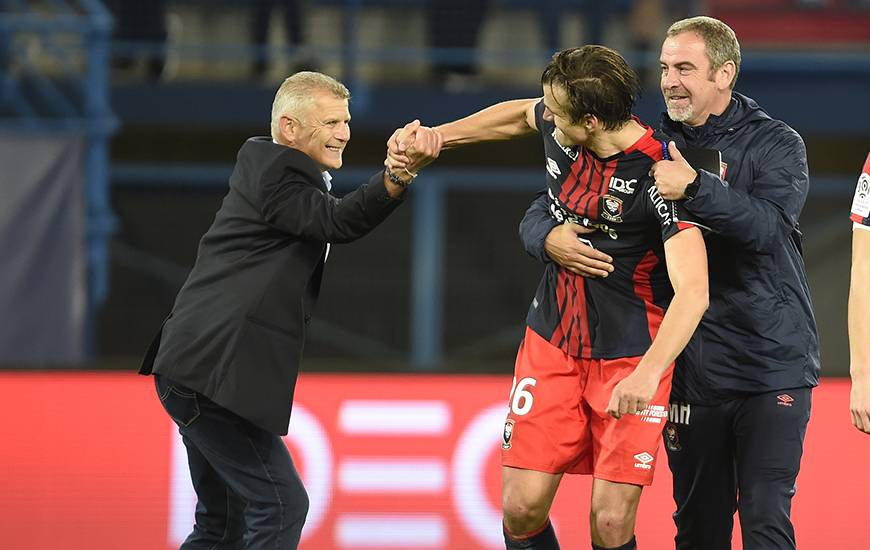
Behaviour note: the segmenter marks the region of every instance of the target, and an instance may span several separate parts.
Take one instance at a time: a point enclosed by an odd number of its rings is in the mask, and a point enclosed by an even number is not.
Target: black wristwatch
[[[684,191],[685,198],[691,199],[695,198],[700,186],[700,173],[694,180],[687,185]]]

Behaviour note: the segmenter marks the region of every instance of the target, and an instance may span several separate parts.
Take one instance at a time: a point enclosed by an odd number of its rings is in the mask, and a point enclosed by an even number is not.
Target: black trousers
[[[197,393],[155,374],[157,393],[164,408],[177,425],[187,450],[191,479],[198,499],[193,530],[182,545],[180,550],[284,550],[297,548],[308,507],[308,497],[287,449],[280,436],[267,432]]]
[[[715,407],[671,402],[670,417],[663,436],[674,481],[673,489],[676,508],[674,519],[677,527],[676,550],[730,550],[734,511],[739,511],[744,550],[774,549],[783,550],[796,548],[794,530],[790,517],[791,501],[796,489],[795,482],[799,470],[804,438],[811,408],[811,388],[798,388],[754,395],[728,401]]]

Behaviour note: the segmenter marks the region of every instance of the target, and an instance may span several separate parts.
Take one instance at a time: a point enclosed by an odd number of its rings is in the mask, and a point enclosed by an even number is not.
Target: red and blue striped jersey
[[[565,147],[556,141],[554,123],[543,119],[543,101],[535,108],[536,122],[544,142],[550,215],[559,223],[578,223],[596,230],[583,236],[586,243],[612,256],[614,271],[606,278],[584,278],[563,269],[556,263],[548,263],[527,316],[528,327],[570,355],[587,358],[612,358],[644,355],[653,340],[673,295],[665,264],[664,241],[683,229],[697,225],[680,203],[663,200],[649,175],[652,165],[664,157],[666,149],[651,127],[632,147],[608,158],[600,158],[584,147]]]

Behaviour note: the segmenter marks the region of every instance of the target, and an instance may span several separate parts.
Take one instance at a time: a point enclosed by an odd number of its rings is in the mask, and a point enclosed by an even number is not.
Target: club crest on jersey
[[[514,420],[508,419],[505,423],[503,433],[503,438],[502,449],[507,450],[511,449],[512,445],[511,442],[515,423]]]
[[[620,223],[623,221],[621,216],[623,207],[623,202],[620,198],[610,195],[603,195],[601,198],[601,214],[604,219],[616,223]]]

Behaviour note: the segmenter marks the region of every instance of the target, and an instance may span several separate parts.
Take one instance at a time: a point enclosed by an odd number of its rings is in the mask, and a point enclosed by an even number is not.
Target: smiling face
[[[690,31],[668,37],[663,43],[660,57],[661,73],[661,89],[666,105],[668,114],[672,120],[685,123],[691,126],[698,126],[704,124],[711,114],[720,115],[728,105],[731,97],[730,85],[735,75],[735,64],[729,60],[713,71],[704,40],[697,32]]]
[[[350,116],[347,99],[337,97],[327,91],[318,91],[313,93],[311,104],[300,118],[281,116],[281,132],[288,145],[304,153],[314,160],[323,171],[342,167],[342,154],[350,138]]]
[[[566,92],[562,86],[557,85],[544,84],[543,88],[545,109],[543,115],[544,120],[553,121],[556,128],[556,140],[563,146],[568,147],[585,144],[589,136],[588,130],[583,122],[572,123],[567,111],[568,100]]]

